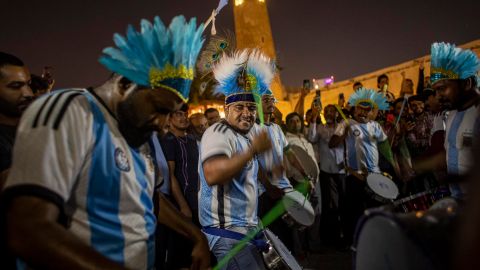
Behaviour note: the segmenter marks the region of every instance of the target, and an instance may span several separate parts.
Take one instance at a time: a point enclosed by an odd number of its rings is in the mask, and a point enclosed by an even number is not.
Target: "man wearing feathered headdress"
[[[197,26],[195,18],[187,22],[183,16],[177,16],[167,28],[157,16],[152,23],[142,19],[140,32],[129,25],[126,38],[116,33],[114,40],[117,48],[106,48],[99,61],[114,74],[103,84],[95,88],[60,90],[39,99],[26,111],[19,127],[12,168],[3,193],[3,204],[7,206],[7,220],[5,238],[11,251],[18,259],[15,265],[44,269],[153,269],[155,261],[155,231],[157,220],[178,232],[188,236],[194,244],[192,269],[205,269],[210,266],[207,241],[199,229],[179,215],[160,193],[162,180],[168,184],[168,169],[160,160],[165,160],[154,131],[160,130],[166,121],[168,113],[178,110],[188,98],[196,59],[202,46],[203,25]],[[154,196],[158,196],[158,204],[154,205]]]
[[[257,106],[255,100],[255,95],[269,88],[270,82],[273,77],[271,73],[272,64],[264,58],[258,51],[242,50],[224,56],[213,65],[213,74],[217,83],[216,92],[225,96],[225,119],[209,127],[204,134],[201,141],[199,174],[201,185],[199,195],[199,210],[200,222],[209,240],[210,247],[220,263],[234,246],[247,234],[257,229],[258,225],[257,209],[259,188],[257,178],[259,167],[257,156],[271,148],[271,143],[265,130],[253,135],[251,131],[257,116]],[[227,269],[264,269],[264,263],[254,241],[250,241],[237,256],[225,263]]]
[[[420,172],[446,166],[449,177],[451,181],[459,181],[467,175],[474,166],[472,151],[475,139],[480,135],[480,122],[478,113],[480,98],[478,94],[478,73],[480,69],[480,62],[476,54],[470,50],[465,50],[454,46],[453,44],[443,43],[432,43],[431,52],[431,68],[430,81],[433,88],[439,96],[441,104],[448,109],[447,116],[445,123],[445,152],[434,157],[425,162],[420,162],[416,164],[416,171]],[[466,191],[463,186],[454,183],[449,186],[453,197],[461,198]]]
[[[358,177],[363,180],[370,173],[381,173],[379,166],[379,145],[388,143],[387,136],[378,122],[369,119],[369,114],[373,109],[384,110],[389,110],[389,105],[384,95],[374,90],[370,89],[361,88],[352,94],[349,100],[350,106],[354,107],[353,118],[347,121],[346,119],[339,123],[328,145],[332,148],[336,147],[345,141],[346,143],[346,160],[344,165],[348,174],[346,181],[346,205],[350,220],[346,220],[347,231],[345,234],[347,241],[352,241],[353,234],[356,222],[363,212],[365,208],[364,181],[359,181]]]

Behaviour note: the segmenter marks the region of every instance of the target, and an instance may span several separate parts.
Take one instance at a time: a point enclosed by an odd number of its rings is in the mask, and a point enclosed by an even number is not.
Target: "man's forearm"
[[[209,185],[219,185],[227,183],[233,179],[245,166],[254,156],[252,148],[245,152],[236,154],[230,158],[224,156],[218,157],[214,157],[204,162],[203,167],[206,180]]]

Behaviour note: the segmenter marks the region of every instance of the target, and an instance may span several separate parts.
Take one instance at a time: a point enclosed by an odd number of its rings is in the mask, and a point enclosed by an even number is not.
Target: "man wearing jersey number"
[[[152,269],[154,265],[154,234],[157,220],[189,238],[195,244],[192,253],[192,269],[205,269],[210,266],[207,242],[202,233],[178,214],[174,209],[158,192],[162,172],[156,164],[156,151],[161,151],[153,133],[166,121],[168,113],[178,110],[187,98],[193,78],[193,66],[202,44],[203,25],[197,28],[194,18],[188,25],[183,16],[173,18],[169,28],[165,27],[159,18],[155,18],[154,26],[144,19],[141,33],[129,27],[127,38],[115,34],[115,42],[118,48],[106,48],[100,62],[115,74],[102,85],[89,89],[68,89],[42,97],[27,110],[19,126],[12,168],[4,190],[4,198],[7,205],[7,230],[5,235],[10,250],[17,259],[16,264],[19,268],[30,267],[37,269]],[[187,46],[167,48],[181,39]],[[160,196],[158,205],[153,204],[154,195]],[[158,207],[158,216],[153,210]]]

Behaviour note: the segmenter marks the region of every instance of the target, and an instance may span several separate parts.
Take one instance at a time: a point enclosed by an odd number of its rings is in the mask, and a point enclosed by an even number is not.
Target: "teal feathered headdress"
[[[437,82],[444,79],[465,79],[476,75],[480,68],[480,63],[475,53],[470,50],[464,50],[451,44],[440,42],[442,43],[433,43],[431,47],[431,69],[430,80],[432,85]]]
[[[349,99],[349,104],[352,106],[357,106],[375,108],[381,110],[389,110],[390,106],[384,94],[379,93],[375,90],[371,89],[360,88],[352,94]]]
[[[136,84],[153,88],[163,88],[171,91],[179,96],[184,102],[188,101],[191,86],[194,76],[194,68],[203,43],[202,33],[204,29],[203,24],[197,26],[195,17],[187,22],[183,16],[176,16],[167,29],[159,17],[155,17],[153,24],[143,18],[141,22],[141,31],[137,32],[132,25],[128,25],[126,38],[118,34],[114,34],[114,41],[117,48],[108,47],[103,50],[103,55],[99,60],[106,68],[127,78]]]
[[[270,85],[273,79],[275,72],[275,65],[272,60],[258,50],[243,49],[243,50],[234,52],[232,55],[223,55],[219,61],[213,66],[213,74],[218,84],[214,92],[216,94],[224,94],[226,105],[240,101],[246,101],[255,102],[255,99],[266,94],[273,94],[270,90]]]

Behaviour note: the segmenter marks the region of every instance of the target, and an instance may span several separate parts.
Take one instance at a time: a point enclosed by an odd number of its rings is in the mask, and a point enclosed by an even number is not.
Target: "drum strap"
[[[212,227],[203,227],[202,230],[205,233],[212,235],[236,240],[241,241],[247,238],[247,236],[241,233],[236,232],[224,229]],[[254,245],[260,250],[265,252],[269,250],[269,245],[262,237],[262,231],[260,231],[254,238],[249,241],[250,243]]]

